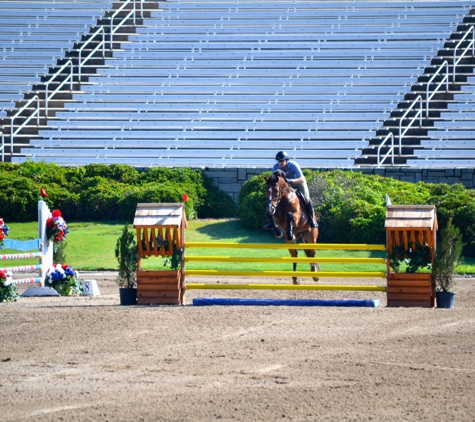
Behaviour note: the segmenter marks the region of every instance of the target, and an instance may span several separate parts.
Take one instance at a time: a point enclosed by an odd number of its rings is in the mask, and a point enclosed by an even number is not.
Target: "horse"
[[[280,170],[276,170],[270,177],[266,178],[266,195],[268,202],[267,212],[273,223],[273,231],[275,236],[280,239],[285,234],[285,243],[309,243],[316,244],[319,232],[317,227],[315,228],[311,227],[306,211],[297,194],[297,191],[288,184],[285,179],[285,173]],[[316,256],[316,250],[304,250],[307,257],[312,258]],[[310,263],[311,272],[315,272],[320,269],[317,263]],[[295,249],[289,249],[289,252],[292,257],[297,257],[299,252]],[[292,277],[293,284],[298,284],[298,277]],[[293,271],[297,270],[297,263],[293,262]],[[313,277],[313,281],[318,281],[319,277]],[[316,221],[315,214],[313,219]]]

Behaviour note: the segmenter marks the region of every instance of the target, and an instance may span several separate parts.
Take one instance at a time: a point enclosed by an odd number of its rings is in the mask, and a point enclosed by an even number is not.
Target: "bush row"
[[[319,241],[323,243],[385,243],[386,237],[384,226],[386,211],[386,193],[393,204],[410,205],[436,205],[439,228],[445,227],[449,218],[453,216],[453,223],[463,234],[464,256],[475,256],[475,191],[466,188],[462,185],[434,184],[422,182],[416,183],[405,182],[390,178],[342,170],[322,171],[305,171],[311,196],[319,221],[320,230]],[[243,226],[252,229],[261,229],[267,218],[266,214],[265,179],[271,172],[254,177],[243,185],[238,198],[238,216]]]
[[[153,203],[181,202],[185,192],[189,199],[185,204],[187,218],[220,218],[235,216],[235,206],[229,195],[219,191],[201,171],[187,168],[170,169],[164,168],[153,168],[141,171],[126,165],[108,165],[96,164],[77,167],[63,167],[53,164],[26,162],[21,164],[0,163],[0,215],[8,221],[35,221],[37,217],[37,202],[40,198],[40,188],[44,187],[49,196],[44,199],[50,208],[60,209],[66,220],[91,221],[109,220],[132,221],[135,213],[137,203]]]

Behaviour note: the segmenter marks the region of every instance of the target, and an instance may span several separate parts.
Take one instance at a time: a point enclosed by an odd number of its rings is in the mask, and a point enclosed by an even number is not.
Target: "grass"
[[[117,264],[114,254],[115,244],[123,228],[123,224],[81,222],[83,223],[68,223],[70,230],[66,243],[65,254],[68,262],[73,268],[81,271],[116,270]],[[283,243],[283,240],[276,239],[271,232],[244,230],[237,220],[228,219],[226,220],[193,220],[189,222],[185,241],[206,242],[267,243]],[[186,252],[188,256],[194,255],[213,256],[245,256],[274,257],[289,256],[285,250],[260,249],[208,249],[188,248]],[[291,270],[291,264],[249,263],[213,263],[191,262],[186,264],[188,269],[252,270]],[[37,237],[37,222],[32,223],[9,223],[11,239],[24,240],[32,239]],[[326,271],[386,271],[385,265],[355,264],[320,264],[321,270]],[[322,250],[317,252],[317,257],[384,257],[386,253],[379,251],[364,251]],[[458,273],[475,274],[475,258],[465,258],[457,269]],[[163,261],[159,258],[152,257],[143,261],[143,269],[163,269]],[[37,263],[36,259],[8,261],[4,266],[16,266]],[[299,270],[308,270],[309,266],[301,263]],[[298,256],[305,256],[302,250]],[[2,253],[14,252],[6,250]]]

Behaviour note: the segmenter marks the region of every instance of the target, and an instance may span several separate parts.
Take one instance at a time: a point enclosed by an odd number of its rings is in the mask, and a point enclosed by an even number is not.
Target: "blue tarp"
[[[345,307],[379,307],[381,303],[379,299],[344,299],[336,300],[314,299],[255,299],[233,298],[193,298],[193,306],[209,306],[213,305],[230,306],[322,306]]]

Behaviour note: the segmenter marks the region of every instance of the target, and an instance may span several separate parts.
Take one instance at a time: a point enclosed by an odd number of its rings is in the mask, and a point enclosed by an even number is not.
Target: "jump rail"
[[[38,201],[38,238],[25,241],[10,239],[4,239],[4,248],[25,251],[35,249],[39,250],[36,252],[32,252],[8,254],[0,254],[0,261],[5,260],[13,260],[33,258],[39,258],[39,265],[29,265],[0,268],[11,273],[20,273],[38,271],[38,277],[32,277],[17,279],[13,279],[13,284],[34,284],[38,283],[43,287],[47,270],[53,265],[53,248],[48,246],[48,241],[46,235],[46,220],[51,216],[51,212],[44,201]]]
[[[327,272],[267,270],[252,271],[246,270],[229,271],[225,270],[209,270],[185,269],[185,276],[232,276],[255,277],[309,277],[346,278],[358,277],[363,278],[386,278],[386,272],[382,271]],[[299,250],[303,249],[332,250],[353,250],[382,251],[386,250],[385,245],[373,244],[280,244],[209,242],[187,242],[185,247],[206,249],[219,248],[242,249],[276,249]],[[285,263],[334,263],[386,264],[386,260],[382,258],[332,258],[324,257],[320,258],[296,257],[243,257],[221,256],[184,256],[184,262],[236,262]],[[302,285],[286,284],[221,284],[187,283],[185,289],[225,289],[270,290],[335,290],[358,291],[386,291],[386,286],[335,285],[309,284]]]

